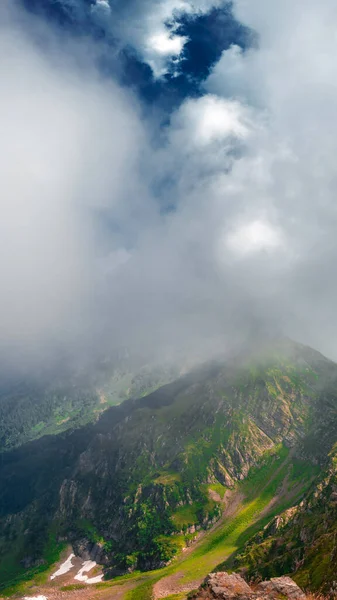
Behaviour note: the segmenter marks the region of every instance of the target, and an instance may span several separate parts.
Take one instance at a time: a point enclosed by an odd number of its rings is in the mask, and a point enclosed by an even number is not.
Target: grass
[[[219,495],[222,500],[226,491],[226,487],[221,484],[222,483],[216,482],[218,483],[215,483],[208,485],[209,490],[210,489]]]
[[[135,588],[127,592],[126,597],[125,595],[125,600],[152,600],[152,592],[154,583],[162,577],[158,577],[156,578],[151,578]]]
[[[279,466],[277,458],[269,457],[266,465],[259,469],[254,470],[248,479],[240,487],[246,498],[235,516],[224,523],[223,527],[217,529],[204,539],[193,554],[184,562],[183,569],[184,573],[183,582],[192,581],[197,578],[205,576],[226,558],[235,553],[249,538],[251,534],[251,529],[260,514],[273,498],[277,490],[287,474],[288,466],[287,449],[282,449],[280,453],[281,457]]]
[[[175,526],[179,529],[185,526],[189,526],[200,523],[200,515],[208,513],[214,510],[217,505],[217,503],[211,499],[207,499],[205,503],[199,502],[195,502],[190,505],[186,505],[181,507],[175,512],[172,514],[171,518]]]
[[[298,491],[296,498],[287,492],[294,486],[294,482],[301,482],[304,488],[309,485],[312,475],[312,468],[302,461],[293,461],[287,448],[280,446],[267,454],[262,466],[251,469],[248,478],[237,488],[245,496],[235,515],[208,533],[204,537],[195,547],[194,551],[186,557],[180,557],[171,565],[154,574],[150,579],[128,593],[125,600],[151,600],[153,586],[156,581],[174,573],[181,573],[181,583],[192,583],[203,578],[211,571],[225,568],[231,570],[236,553],[242,550],[245,543],[265,525],[269,522],[271,518],[300,499],[302,490]],[[263,513],[285,482],[287,483],[284,493],[270,510]],[[177,599],[187,597],[178,595]]]
[[[154,480],[153,483],[158,484],[167,485],[171,485],[176,483],[177,482],[181,481],[181,477],[180,474],[176,473],[163,473]]]
[[[321,472],[320,466],[305,462],[294,458],[292,462],[292,471],[291,478],[294,485],[304,482],[307,480],[316,476]]]
[[[10,550],[7,551],[5,556],[1,558],[0,569],[0,573],[5,573],[7,578],[6,585],[0,587],[2,596],[6,597],[20,592],[33,582],[41,582],[46,578],[51,566],[58,561],[61,553],[66,547],[66,543],[58,543],[56,539],[56,532],[57,528],[56,525],[49,533],[44,549],[44,564],[39,565],[28,570],[22,566],[18,566],[16,555],[18,548],[13,545]]]
[[[200,506],[196,503],[180,507],[172,516],[171,518],[175,526],[179,529],[184,526],[189,526],[194,524],[198,522],[197,512],[199,507]]]
[[[242,551],[244,544],[276,514],[287,508],[300,498],[302,490],[309,484],[313,474],[312,467],[301,461],[293,459],[287,448],[280,446],[272,451],[267,452],[260,466],[252,469],[245,481],[238,486],[238,492],[242,494],[243,498],[234,515],[220,523],[213,529],[205,534],[188,555],[181,554],[168,566],[162,569],[142,574],[138,572],[117,578],[110,582],[103,582],[100,586],[108,587],[124,583],[136,586],[126,592],[124,600],[151,600],[153,587],[156,582],[166,576],[179,573],[181,582],[196,587],[195,583],[204,578],[210,571],[225,568],[229,571],[233,565],[233,560],[237,552]],[[174,514],[175,523],[179,526],[196,522],[196,512],[199,508],[199,503],[182,507]],[[267,507],[281,489],[283,494],[268,512]],[[168,600],[181,600],[187,594],[172,594]],[[211,488],[218,493],[224,491],[215,484],[211,484]],[[164,472],[160,477],[168,477],[172,474]]]
[[[60,589],[60,591],[73,591],[83,589],[87,586],[84,584],[78,583],[80,584],[71,584],[63,586]]]

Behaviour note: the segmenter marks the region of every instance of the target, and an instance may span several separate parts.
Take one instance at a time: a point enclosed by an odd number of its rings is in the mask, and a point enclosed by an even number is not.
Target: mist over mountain
[[[7,597],[56,600],[68,592],[74,600],[115,596],[121,600],[181,600],[198,588],[209,571],[237,569],[248,581],[290,575],[307,591],[336,597],[337,549],[336,545],[337,343],[336,222],[337,88],[337,6],[333,0],[249,0],[3,0],[0,4],[0,520],[0,588]]]
[[[224,3],[128,2],[124,4],[75,0],[71,2],[3,2],[1,6],[1,241],[1,356],[13,364],[41,364],[45,357],[63,354],[75,361],[112,354],[122,346],[137,354],[203,354],[205,359],[217,350],[235,349],[256,336],[290,335],[311,344],[335,358],[335,228],[335,118],[334,4],[326,0],[320,8],[316,3],[275,6],[256,0],[249,9],[244,2]],[[196,58],[214,29],[218,51],[202,63]],[[136,63],[125,59],[132,51],[145,80],[122,78]],[[168,98],[166,105],[142,93],[145,83]],[[181,81],[182,73],[194,83],[190,89]],[[116,66],[107,66],[106,57],[112,57]]]

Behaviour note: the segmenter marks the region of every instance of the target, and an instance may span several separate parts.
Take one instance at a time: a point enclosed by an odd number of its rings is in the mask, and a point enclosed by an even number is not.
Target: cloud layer
[[[1,199],[1,244],[0,273],[3,289],[0,305],[0,329],[3,346],[35,349],[63,345],[73,348],[107,349],[126,345],[139,354],[192,353],[205,357],[261,335],[287,334],[312,344],[337,359],[335,306],[337,297],[334,269],[337,260],[336,223],[336,166],[337,134],[336,39],[337,10],[333,2],[294,1],[238,0],[233,4],[237,20],[258,32],[259,45],[243,53],[236,45],[225,51],[206,82],[204,96],[188,99],[161,125],[156,114],[140,104],[132,92],[101,76],[94,67],[95,48],[82,41],[61,48],[46,26],[39,24],[48,46],[39,45],[36,24],[18,12],[7,14],[1,38],[1,76],[0,113],[2,137],[0,141]],[[206,3],[149,2],[141,8],[130,2],[116,15],[123,38],[136,40],[149,63],[156,56],[156,70],[179,48],[175,38],[161,38],[166,24],[178,10],[206,11]],[[104,18],[114,9],[103,1],[91,7]]]
[[[61,52],[50,34],[48,47],[42,48],[35,41],[42,30],[20,13],[13,13],[8,4],[1,7],[0,119],[1,123],[0,156],[1,201],[0,238],[0,268],[2,288],[0,303],[0,337],[2,344],[16,350],[17,344],[24,344],[28,350],[51,341],[56,344],[83,333],[92,314],[97,274],[97,266],[102,250],[98,238],[100,214],[110,206],[121,221],[127,217],[127,211],[135,209],[138,202],[124,202],[137,194],[137,169],[143,134],[135,102],[112,82],[103,82],[86,61],[87,71],[79,65],[83,47],[72,46],[73,58]]]
[[[155,76],[159,77],[166,73],[172,61],[178,61],[188,37],[182,35],[177,31],[178,19],[183,15],[190,15],[194,17],[208,13],[213,8],[228,4],[227,0],[215,0],[211,2],[204,0],[160,0],[155,2],[151,0],[128,0],[118,5],[107,0],[96,0],[91,10],[94,15],[106,31],[110,31],[116,41],[122,45],[134,47],[142,58],[152,69]]]

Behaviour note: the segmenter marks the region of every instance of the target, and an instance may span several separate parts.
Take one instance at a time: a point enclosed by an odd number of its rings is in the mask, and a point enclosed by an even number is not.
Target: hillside
[[[99,415],[111,406],[119,404],[128,398],[144,396],[161,386],[177,378],[180,370],[173,365],[144,365],[134,364],[126,359],[113,359],[89,365],[87,370],[83,368],[65,368],[64,364],[55,374],[55,369],[32,375],[24,372],[18,376],[15,372],[11,377],[6,373],[0,373],[0,452],[6,451],[43,436],[60,433],[67,430],[81,427],[97,419]]]
[[[337,556],[337,460],[336,445],[331,453],[328,466],[318,478],[303,501],[296,506],[285,511],[278,515],[260,532],[249,542],[235,564],[250,578],[263,578],[277,576],[284,573],[292,573],[296,582],[305,588],[322,591],[328,595],[336,590]]]
[[[0,581],[5,587],[46,567],[55,560],[64,543],[71,543],[78,554],[88,553],[105,566],[106,575],[111,577],[135,569],[144,571],[163,566],[175,557],[170,569],[179,564],[182,547],[190,544],[198,530],[213,528],[192,554],[184,559],[185,576],[192,582],[196,572],[201,578],[227,557],[232,563],[238,550],[278,513],[296,504],[303,498],[324,465],[337,436],[334,420],[337,404],[337,365],[310,349],[285,340],[272,348],[225,363],[207,365],[139,400],[129,400],[104,412],[98,421],[74,431],[42,438],[3,455],[0,476],[4,484],[0,491],[1,523],[1,542]],[[230,500],[228,495],[235,492],[240,494],[232,513],[226,513]]]

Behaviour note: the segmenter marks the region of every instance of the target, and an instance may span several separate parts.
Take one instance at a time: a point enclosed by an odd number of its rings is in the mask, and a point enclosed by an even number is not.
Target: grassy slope
[[[241,550],[244,544],[277,513],[298,501],[308,487],[312,479],[313,471],[305,462],[295,460],[287,448],[280,446],[265,458],[262,466],[252,469],[247,479],[237,487],[237,493],[242,495],[242,500],[234,514],[217,524],[198,541],[187,556],[181,555],[170,565],[163,569],[146,573],[134,573],[103,584],[104,588],[125,582],[126,589],[125,600],[148,600],[152,599],[153,585],[159,580],[172,574],[179,574],[181,583],[193,585],[194,580],[203,579],[209,572],[217,568],[231,569],[236,552]],[[31,585],[46,584],[50,569],[44,573],[34,573],[33,579],[27,583],[23,581],[1,592],[3,596],[22,595],[28,592]],[[171,600],[180,600],[187,596],[184,594],[172,594]],[[265,514],[266,509],[278,493],[280,498]],[[136,586],[130,590],[130,584]],[[54,561],[58,558],[55,554]]]
[[[276,455],[270,455],[262,467],[253,469],[246,481],[238,486],[238,492],[243,494],[244,498],[236,513],[206,534],[187,557],[180,557],[171,565],[150,575],[149,579],[127,593],[126,600],[151,600],[154,583],[166,576],[179,573],[181,582],[187,584],[203,578],[211,571],[217,568],[225,568],[230,570],[235,555],[252,536],[276,514],[299,500],[312,481],[312,470],[307,468],[307,464],[294,461],[286,448],[282,447],[278,451]],[[278,491],[281,497],[265,514],[264,511],[275,497]]]
[[[329,466],[316,480],[304,502],[293,511],[282,514],[277,523],[273,521],[270,526],[249,543],[239,558],[239,564],[246,569],[248,576],[268,578],[286,573],[291,573],[296,582],[303,588],[328,593],[336,580],[337,549],[336,542],[337,516],[337,455],[335,446]]]

